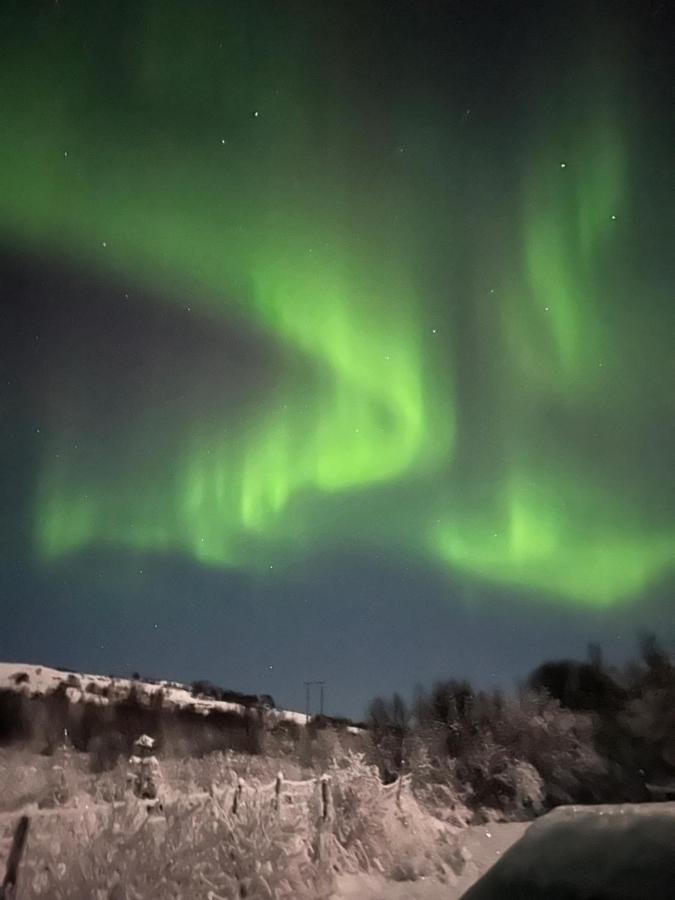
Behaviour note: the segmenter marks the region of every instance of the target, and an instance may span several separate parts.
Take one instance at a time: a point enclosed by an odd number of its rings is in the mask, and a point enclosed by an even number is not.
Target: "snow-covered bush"
[[[605,788],[606,765],[595,747],[594,721],[591,715],[563,709],[558,702],[545,695],[529,692],[514,698],[506,698],[498,694],[475,693],[467,682],[438,683],[428,694],[421,692],[418,696],[412,735],[407,737],[410,758],[408,767],[415,775],[418,795],[432,808],[435,785],[443,785],[439,792],[448,797],[452,806],[468,805],[479,820],[487,818],[518,819],[529,818],[556,804],[598,799]],[[415,757],[421,759],[417,744],[426,747],[427,759],[415,774]]]
[[[381,869],[384,864],[380,858],[385,852],[385,806],[381,783],[376,767],[368,764],[362,754],[349,753],[329,768],[332,805],[333,830],[338,843],[355,862],[359,868],[367,869],[373,865]]]
[[[55,754],[49,757],[13,750],[0,753],[0,812],[13,811],[33,805],[43,808],[72,804],[78,796],[85,796],[91,792],[93,781],[87,770],[85,759],[75,761],[62,754]]]
[[[122,811],[113,809],[101,820],[91,816],[75,821],[62,820],[45,841],[33,842],[21,876],[21,897],[30,900],[45,898],[52,900],[123,900],[189,900],[211,896],[212,900],[295,900],[328,898],[332,881],[327,865],[313,858],[313,834],[301,811],[284,810],[282,815],[271,814],[268,800],[253,793],[235,814],[212,798],[196,809],[177,803],[167,808],[165,818],[148,816],[142,804],[129,802]]]
[[[347,864],[365,871],[378,870],[393,879],[402,881],[431,876],[446,880],[462,869],[464,862],[459,829],[433,818],[418,802],[408,778],[383,788],[376,767],[368,763],[363,754],[349,753],[330,768],[332,799],[333,834]]]
[[[512,701],[505,707],[505,714],[496,731],[497,739],[515,748],[518,757],[534,766],[543,779],[543,798],[549,806],[558,804],[593,800],[601,794],[606,765],[596,750],[594,743],[594,723],[591,716],[562,708],[558,702],[542,695],[526,693],[516,701]]]
[[[447,757],[440,758],[432,758],[428,744],[419,737],[412,745],[408,763],[411,779],[411,788],[416,799],[431,816],[455,828],[464,828],[471,820],[472,814],[466,803],[469,793],[468,789],[460,784],[457,774],[455,761]]]
[[[125,766],[93,777],[85,755],[64,757],[62,769],[53,769],[53,759],[32,758],[38,765],[25,768],[33,785],[39,773],[42,793],[65,787],[62,810],[34,820],[22,870],[19,896],[24,900],[157,900],[204,900],[319,898],[328,897],[335,874],[342,872],[375,872],[399,879],[412,879],[425,875],[448,878],[463,865],[458,829],[433,818],[416,798],[409,779],[383,787],[377,769],[357,752],[340,753],[339,743],[330,742],[332,762],[323,781],[314,772],[306,779],[292,762],[228,753],[182,762],[164,760],[163,808],[149,815],[146,806],[125,792]],[[276,773],[282,769],[281,794],[275,792]],[[234,811],[235,790],[241,783],[242,790]]]

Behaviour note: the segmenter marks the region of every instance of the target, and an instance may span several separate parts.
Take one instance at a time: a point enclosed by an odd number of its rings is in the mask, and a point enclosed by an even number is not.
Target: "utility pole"
[[[320,716],[324,716],[324,709],[325,689],[326,681],[322,680],[315,680],[313,681],[306,681],[304,682],[306,693],[306,721],[309,722],[310,716],[310,691],[312,686],[319,686],[319,712]]]

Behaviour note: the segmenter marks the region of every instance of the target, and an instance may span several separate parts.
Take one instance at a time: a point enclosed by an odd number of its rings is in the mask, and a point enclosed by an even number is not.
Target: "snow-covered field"
[[[179,756],[164,759],[166,813],[158,817],[158,830],[144,828],[145,808],[136,801],[140,820],[126,794],[123,761],[115,771],[94,775],[87,756],[62,747],[53,758],[9,749],[0,752],[0,874],[18,816],[23,812],[32,817],[26,866],[31,889],[26,898],[74,899],[68,892],[69,875],[56,877],[54,867],[75,873],[84,886],[83,898],[95,881],[106,885],[122,865],[128,879],[138,881],[143,899],[159,896],[143,885],[149,858],[155,867],[177,859],[185,870],[176,883],[195,877],[194,845],[201,846],[207,879],[222,879],[222,897],[238,896],[239,884],[255,884],[261,852],[271,873],[285,868],[298,850],[300,862],[288,868],[296,893],[277,895],[307,900],[529,900],[534,896],[554,900],[671,900],[675,897],[675,803],[593,807],[562,807],[532,823],[503,823],[461,828],[440,823],[402,778],[403,790],[381,784],[378,774],[359,754],[343,751],[343,763],[331,763],[331,813],[327,821],[321,813],[320,769],[302,769],[296,758],[213,753],[200,759]],[[147,703],[161,690],[165,708],[245,713],[241,704],[193,696],[188,687],[170,682],[144,682],[62,671],[42,666],[0,662],[0,687],[31,696],[48,694],[62,685],[72,703],[110,704],[125,698],[133,687]],[[212,854],[236,844],[240,872],[232,882],[231,857],[214,859]],[[233,817],[231,795],[243,777],[247,785],[242,810]],[[282,770],[287,804],[271,804],[278,770]],[[306,725],[304,714],[275,709],[273,716]],[[55,789],[63,780],[66,797],[54,801]],[[144,837],[136,855],[129,855],[130,835],[134,846]],[[97,852],[82,855],[83,841]],[[201,897],[199,890],[179,896]],[[319,844],[325,857],[314,858]]]
[[[435,877],[421,877],[417,880],[395,881],[380,875],[359,873],[338,876],[331,900],[459,900],[463,895],[523,834],[529,825],[523,823],[499,823],[489,826],[473,826],[468,828],[463,838],[464,846],[469,860],[462,874],[454,877],[449,873],[446,881],[440,881]],[[72,821],[86,812],[90,817],[93,807],[67,810],[33,810],[33,829],[36,836],[45,830],[57,817]],[[16,814],[0,814],[0,858],[5,856],[9,849],[11,829],[16,821]]]
[[[269,817],[274,782],[267,782],[279,761],[258,757],[244,797],[245,820],[233,820],[228,811],[238,772],[231,768],[251,765],[245,755],[230,754],[178,763],[189,768],[187,780],[170,769],[166,813],[151,815],[152,828],[143,830],[144,809],[127,800],[111,803],[96,794],[103,776],[87,776],[85,755],[71,757],[66,769],[72,792],[60,805],[43,807],[37,796],[0,814],[0,867],[8,852],[12,832],[21,813],[30,815],[31,825],[25,868],[33,890],[25,895],[29,899],[46,896],[73,899],[67,891],[68,871],[84,866],[88,886],[95,876],[107,885],[120,860],[127,866],[125,877],[134,879],[150,859],[152,870],[168,850],[181,861],[186,854],[196,872],[193,844],[207,842],[209,822],[224,832],[219,840],[236,841],[242,825],[256,830],[254,861],[262,851],[269,866],[271,849],[259,840],[274,835],[284,856],[296,842],[308,852],[317,834],[326,833],[329,864],[320,894],[303,891],[315,868],[309,856],[297,874],[299,888],[294,897],[339,900],[541,900],[672,900],[675,881],[675,803],[590,807],[562,807],[532,823],[500,823],[445,830],[404,790],[400,806],[393,786],[381,789],[362,766],[334,773],[341,797],[327,831],[317,818],[315,779],[294,782],[291,770],[285,788],[295,798],[276,824]],[[52,759],[3,751],[0,761],[1,793],[13,788],[19,798],[24,796],[24,785],[36,785],[53,770]],[[63,893],[49,894],[55,883],[40,885],[49,864],[64,867]],[[201,766],[205,778],[215,778],[216,791],[189,793]],[[250,844],[238,847],[240,868],[251,869]],[[145,833],[141,854],[129,859],[126,847],[135,845]],[[454,865],[458,848],[467,862],[463,867]],[[200,890],[180,896],[201,898]],[[229,870],[230,858],[216,861]],[[326,880],[333,881],[330,894],[325,893]],[[225,890],[213,896],[236,896]],[[97,871],[88,871],[90,857]],[[48,779],[41,793],[49,792]],[[208,877],[217,878],[217,867]]]
[[[675,803],[661,803],[587,807],[561,807],[531,824],[511,823],[467,828],[464,843],[472,861],[453,884],[443,885],[432,879],[395,883],[376,876],[343,876],[334,900],[494,900],[614,900],[671,900],[675,895]]]
[[[335,900],[457,900],[525,833],[529,823],[497,823],[493,824],[468,827],[463,838],[468,861],[465,869],[455,880],[445,884],[433,878],[422,878],[416,881],[395,882],[375,875],[349,875],[339,877]]]
[[[63,747],[51,758],[18,749],[0,751],[0,795],[5,811],[0,814],[0,866],[8,854],[12,833],[21,815],[30,816],[29,838],[22,868],[24,900],[91,900],[94,888],[108,891],[117,877],[123,877],[131,896],[144,900],[203,900],[205,884],[214,890],[213,896],[234,900],[243,885],[250,900],[275,897],[293,900],[369,897],[368,892],[434,884],[447,891],[462,868],[463,830],[439,821],[418,803],[408,780],[383,786],[376,770],[359,754],[349,753],[338,763],[327,767],[328,801],[324,803],[323,778],[316,770],[299,771],[296,761],[233,753],[210,754],[202,758],[164,759],[160,798],[164,807],[151,813],[125,789],[125,763],[112,772],[90,773],[87,756]],[[276,773],[284,769],[279,801],[275,806]],[[271,878],[281,892],[266,893]],[[165,872],[167,883],[152,881]],[[296,885],[289,894],[285,884]],[[206,782],[211,789],[197,789]]]

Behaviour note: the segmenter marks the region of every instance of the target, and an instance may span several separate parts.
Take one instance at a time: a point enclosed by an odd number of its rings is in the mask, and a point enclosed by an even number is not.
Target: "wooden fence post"
[[[328,818],[330,807],[329,776],[324,773],[320,778],[321,785],[322,820],[326,821]]]
[[[233,815],[238,815],[238,810],[240,805],[243,792],[244,784],[245,784],[244,779],[240,777],[238,780],[235,790],[232,807],[232,811]]]
[[[16,886],[18,875],[18,871],[26,841],[29,824],[29,818],[26,816],[22,816],[14,832],[12,843],[8,859],[5,877],[0,888],[0,900],[13,900],[16,896]]]
[[[281,803],[281,796],[283,781],[283,775],[281,771],[279,771],[276,778],[275,785],[275,796],[273,801],[273,805],[276,811],[280,810]]]

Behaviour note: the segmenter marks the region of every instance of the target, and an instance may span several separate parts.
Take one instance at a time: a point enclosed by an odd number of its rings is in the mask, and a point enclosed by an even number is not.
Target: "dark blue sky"
[[[423,570],[350,554],[303,565],[285,584],[250,582],[243,576],[204,569],[187,561],[156,559],[86,555],[39,572],[19,561],[2,566],[0,589],[4,602],[0,658],[127,676],[136,671],[148,676],[189,682],[201,678],[245,692],[271,693],[279,704],[304,710],[304,680],[326,679],[326,711],[360,717],[372,696],[397,690],[409,696],[414,686],[445,677],[468,677],[480,687],[511,686],[544,659],[584,656],[588,641],[602,644],[609,661],[620,661],[634,654],[636,630],[651,629],[667,641],[673,630],[669,591],[621,611],[596,612],[519,602],[513,595],[480,589],[465,590]]]

